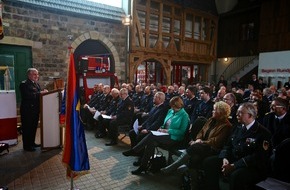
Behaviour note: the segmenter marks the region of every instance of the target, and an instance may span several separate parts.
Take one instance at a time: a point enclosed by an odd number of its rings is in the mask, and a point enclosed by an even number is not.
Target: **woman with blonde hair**
[[[230,114],[231,110],[230,106],[224,102],[220,101],[215,103],[212,113],[212,117],[207,121],[199,133],[197,134],[196,139],[190,141],[189,144],[190,145],[175,162],[170,165],[166,167],[161,169],[161,172],[166,173],[170,173],[176,170],[180,166],[187,163],[190,158],[190,165],[194,167],[201,163],[203,159],[209,156],[215,155],[219,153],[227,139],[230,134],[232,126],[228,119]]]

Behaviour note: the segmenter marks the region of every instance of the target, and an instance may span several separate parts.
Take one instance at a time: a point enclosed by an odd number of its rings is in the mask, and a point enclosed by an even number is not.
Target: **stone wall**
[[[90,17],[79,14],[41,8],[32,6],[28,4],[5,2],[3,14],[4,28],[5,38],[0,42],[3,44],[8,44],[30,46],[32,47],[33,67],[37,68],[40,72],[40,83],[45,86],[50,82],[52,77],[62,77],[66,80],[68,59],[68,45],[69,47],[68,34],[73,36],[72,42],[74,48],[87,39],[97,39],[92,36],[98,36],[97,40],[101,40],[110,51],[114,51],[113,55],[119,57],[114,57],[115,61],[115,68],[117,75],[121,81],[125,79],[126,76],[122,76],[124,69],[125,71],[126,41],[126,28],[122,24],[106,20],[101,20],[94,17]]]

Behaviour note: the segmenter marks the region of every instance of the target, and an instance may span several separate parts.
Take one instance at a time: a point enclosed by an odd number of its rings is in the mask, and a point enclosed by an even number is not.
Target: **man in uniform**
[[[288,152],[283,151],[282,147],[286,141],[290,139],[290,114],[288,111],[288,100],[278,97],[271,102],[271,108],[273,111],[265,115],[263,125],[268,129],[269,129],[272,135],[271,141],[274,150],[270,160],[271,160],[271,168],[272,176],[281,180],[285,181],[285,180],[289,182],[290,178],[289,169],[290,167],[289,160],[286,160]]]
[[[20,88],[21,98],[21,104],[20,109],[22,128],[23,149],[26,151],[35,151],[35,147],[39,147],[41,145],[36,144],[35,141],[36,132],[38,124],[39,119],[40,107],[40,94],[47,92],[46,88],[42,92],[40,86],[37,82],[39,78],[38,70],[34,68],[29,68],[27,71],[27,80],[23,81],[22,82],[19,87]]]
[[[271,104],[271,108],[273,111],[266,114],[263,121],[263,125],[272,133],[272,144],[274,148],[279,145],[282,141],[288,138],[290,138],[290,115],[288,112],[288,101],[285,99],[278,97],[277,98],[273,100]]]
[[[144,92],[143,96],[142,96],[140,104],[139,109],[138,108],[137,109],[135,103],[134,106],[135,106],[133,120],[134,122],[137,118],[140,124],[148,117],[149,110],[150,111],[152,109],[153,105],[153,93],[151,91],[150,86],[146,86]]]
[[[213,190],[218,189],[219,183],[219,174],[222,173],[223,177],[223,181],[228,182],[230,190],[244,190],[246,187],[253,186],[258,182],[262,180],[266,177],[268,160],[271,152],[270,147],[270,143],[271,135],[269,131],[255,120],[257,115],[256,107],[251,103],[248,102],[241,105],[238,109],[236,114],[238,121],[241,125],[237,126],[230,137],[228,142],[220,153],[219,157],[208,157],[203,163],[203,167],[205,171],[206,181],[207,189]]]
[[[186,98],[184,100],[184,108],[185,110],[188,114],[190,116],[195,108],[199,103],[199,101],[196,96],[197,91],[196,87],[189,85],[186,90]]]
[[[137,134],[133,128],[129,133],[129,135],[131,143],[131,148],[132,148],[140,142],[146,135],[150,133],[150,131],[157,131],[163,123],[166,116],[168,110],[167,105],[166,107],[164,103],[165,99],[165,94],[162,92],[157,92],[154,96],[153,101],[155,106],[152,108],[148,115],[148,117],[144,122],[143,124],[138,126],[138,132]],[[141,157],[139,157],[138,161],[133,163],[135,166],[139,166],[141,162]]]
[[[142,97],[144,93],[140,85],[136,85],[135,88],[135,92],[132,97],[132,99],[134,103],[135,108],[140,109]]]
[[[212,112],[214,103],[211,100],[210,88],[206,87],[202,87],[204,88],[201,88],[200,93],[199,91],[201,101],[200,102],[195,108],[192,113],[190,122],[191,122],[192,125],[196,119],[196,118],[201,117],[210,118],[212,116]]]
[[[88,103],[86,105],[85,103],[82,110],[81,108],[81,117],[83,122],[87,128],[88,129],[93,129],[95,124],[95,119],[94,121],[93,116],[90,110],[91,109],[93,109],[98,110],[96,109],[99,104],[100,101],[104,95],[103,92],[103,84],[101,83],[94,85],[94,94],[92,94],[90,99]]]
[[[122,100],[117,109],[116,114],[111,117],[112,119],[108,127],[108,130],[109,138],[112,140],[104,145],[109,146],[115,145],[117,144],[118,136],[118,126],[127,124],[129,125],[131,124],[134,112],[134,104],[132,100],[130,98],[128,94],[128,89],[124,88],[123,87],[120,91],[120,96]]]
[[[118,104],[122,101],[121,100],[119,96],[119,90],[115,88],[113,88],[110,93],[110,96],[112,96],[112,99],[109,104],[107,108],[103,110],[100,110],[100,114],[110,115],[115,115],[116,113]],[[99,120],[98,126],[98,130],[96,134],[95,135],[96,138],[102,138],[106,136],[107,134],[106,129],[108,128],[110,121],[110,119],[105,119],[101,116],[103,115],[99,115],[97,118],[98,122]],[[93,114],[95,114],[94,112]]]

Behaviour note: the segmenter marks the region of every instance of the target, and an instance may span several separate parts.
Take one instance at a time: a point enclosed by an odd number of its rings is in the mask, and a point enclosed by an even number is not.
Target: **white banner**
[[[258,72],[259,70],[258,76],[261,77],[290,77],[290,51],[281,51],[277,52],[272,52],[264,53],[260,53],[259,58],[259,65]]]

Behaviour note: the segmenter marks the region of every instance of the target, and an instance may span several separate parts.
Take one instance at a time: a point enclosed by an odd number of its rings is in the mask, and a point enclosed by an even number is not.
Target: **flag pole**
[[[71,171],[71,189],[69,190],[73,190],[74,189],[73,184],[73,171]]]

